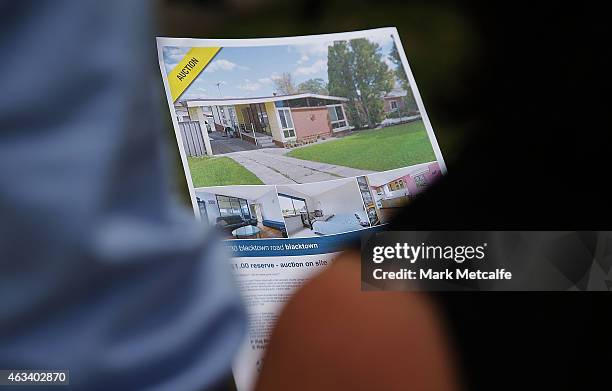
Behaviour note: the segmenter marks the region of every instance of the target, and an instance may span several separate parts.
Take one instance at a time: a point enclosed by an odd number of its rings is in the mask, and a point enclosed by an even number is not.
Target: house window
[[[337,129],[344,128],[348,126],[344,112],[343,106],[341,104],[328,106],[328,110],[330,118],[332,129]]]
[[[221,217],[233,216],[237,215],[241,216],[246,219],[250,219],[251,217],[248,202],[244,199],[219,195],[217,195],[217,204],[219,209],[219,213]]]
[[[279,201],[282,213],[284,217],[297,216],[304,213],[308,213],[308,209],[307,207],[306,200],[302,198],[287,195],[278,193]]]
[[[396,100],[391,100],[390,102],[390,106],[392,110],[397,110],[398,108],[398,104]]]
[[[389,188],[391,191],[395,191],[403,189],[405,187],[404,182],[402,179],[398,179],[394,181],[393,181],[388,184]]]
[[[280,121],[280,126],[284,137],[287,138],[295,137],[295,131],[291,116],[290,108],[277,108],[278,112]]]
[[[422,188],[427,187],[428,184],[427,181],[425,174],[424,173],[422,174],[416,175],[413,177],[415,184],[417,188]]]
[[[284,194],[278,193],[279,203],[283,216],[286,217],[300,216],[302,224],[304,227],[312,229],[311,218],[312,216],[308,209],[308,206],[305,199]]]

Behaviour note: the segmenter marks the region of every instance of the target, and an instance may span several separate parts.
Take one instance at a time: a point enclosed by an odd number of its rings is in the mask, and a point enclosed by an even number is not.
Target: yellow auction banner
[[[210,62],[220,50],[220,47],[205,47],[201,48],[191,48],[184,57],[171,71],[168,75],[168,81],[173,101],[176,101],[190,84],[194,81],[199,74]]]

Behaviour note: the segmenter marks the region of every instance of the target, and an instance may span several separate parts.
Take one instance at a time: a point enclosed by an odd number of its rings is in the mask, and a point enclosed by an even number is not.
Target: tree
[[[382,50],[378,44],[371,42],[364,38],[350,40],[351,49],[354,54],[354,76],[361,103],[362,103],[368,125],[373,126],[381,122],[384,118],[384,109],[383,96],[392,90],[393,86],[393,74],[389,69],[383,59]]]
[[[330,46],[328,50],[328,68],[329,90],[330,94],[344,97],[349,99],[348,108],[350,122],[355,126],[360,127],[365,125],[373,126],[381,122],[384,116],[382,99],[393,87],[393,74],[384,61],[381,48],[378,44],[371,42],[364,38],[347,41],[339,41]]]
[[[298,85],[298,92],[303,93],[309,92],[314,94],[327,95],[328,91],[327,85],[323,79],[319,78],[311,79],[305,81]]]
[[[353,55],[350,49],[347,41],[337,41],[328,47],[328,90],[331,95],[343,97],[350,100],[346,106],[349,122],[354,126],[359,127],[363,126],[362,117],[359,112],[356,87],[352,69],[353,67]]]
[[[395,66],[394,74],[400,85],[407,93],[405,100],[406,107],[407,111],[411,112],[418,111],[418,107],[412,91],[412,89],[408,80],[407,74],[403,66],[401,58],[397,47],[394,41],[393,43],[393,47],[390,53],[389,58]]]
[[[395,77],[399,81],[400,85],[404,90],[408,90],[410,87],[406,72],[403,67],[402,61],[400,57],[398,49],[394,41],[393,43],[393,47],[389,55],[389,59],[396,67],[394,71]]]
[[[273,79],[276,92],[282,95],[289,95],[297,93],[297,89],[294,82],[291,73],[285,72],[278,77]]]

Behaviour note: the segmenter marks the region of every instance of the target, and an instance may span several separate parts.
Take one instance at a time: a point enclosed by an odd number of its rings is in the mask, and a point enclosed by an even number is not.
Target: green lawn
[[[204,157],[188,157],[188,162],[194,186],[199,187],[228,185],[248,184],[264,184],[261,180],[251,172],[230,158],[226,157]]]
[[[305,160],[321,162],[374,171],[381,171],[403,167],[435,160],[435,156],[422,120],[412,123],[392,126],[381,129],[366,130],[336,140],[292,150],[287,156]]]

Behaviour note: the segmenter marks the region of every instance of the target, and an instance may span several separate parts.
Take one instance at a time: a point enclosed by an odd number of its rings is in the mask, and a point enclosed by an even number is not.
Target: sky
[[[296,85],[308,79],[321,78],[327,83],[327,49],[332,42],[319,40],[309,44],[268,46],[234,47],[224,47],[184,93],[180,99],[245,98],[249,97],[270,96],[275,92],[273,80],[284,72],[291,73]],[[185,55],[190,48],[182,47],[164,46],[163,55],[166,73],[170,72]],[[381,46],[384,59],[392,70],[394,66],[388,56],[394,44],[391,35],[378,35],[367,38]]]

